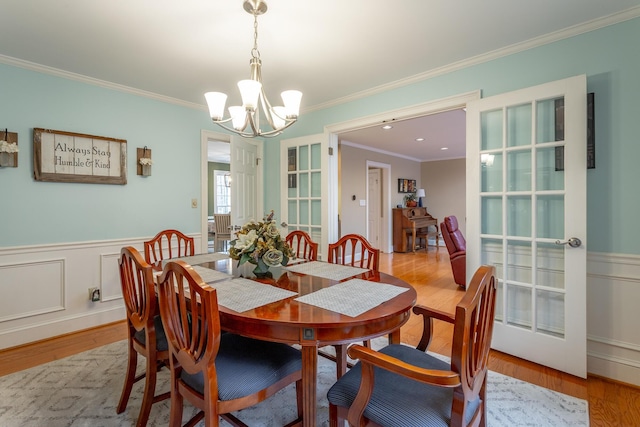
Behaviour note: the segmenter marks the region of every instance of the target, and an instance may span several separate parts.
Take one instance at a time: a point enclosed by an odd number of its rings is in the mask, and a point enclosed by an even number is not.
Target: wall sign
[[[111,184],[126,184],[126,163],[127,141],[125,140],[46,129],[35,128],[33,141],[34,147],[34,176],[36,181],[69,182]]]

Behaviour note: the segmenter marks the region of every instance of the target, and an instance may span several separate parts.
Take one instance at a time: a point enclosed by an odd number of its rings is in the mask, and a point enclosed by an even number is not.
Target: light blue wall
[[[200,210],[190,208],[192,198],[200,198],[200,130],[214,128],[204,110],[196,110],[0,64],[0,127],[19,134],[19,168],[0,168],[0,247],[24,245],[149,236],[164,228],[177,228],[188,233],[199,232]],[[640,199],[637,188],[640,174],[640,53],[637,42],[640,38],[640,18],[585,34],[331,108],[302,115],[300,121],[283,135],[287,138],[323,132],[326,125],[479,89],[487,96],[580,74],[588,76],[588,91],[595,91],[596,169],[588,171],[588,243],[590,251],[635,254],[640,254],[640,229],[637,218],[640,213]],[[32,130],[38,127],[126,139],[128,143],[128,184],[123,186],[37,182],[33,180]],[[279,182],[279,140],[270,139],[265,142],[265,200],[280,200],[279,187],[268,183]],[[146,178],[135,175],[135,148],[146,145],[153,150],[153,176]]]
[[[588,237],[589,251],[632,254],[640,254],[640,227],[637,220],[640,215],[640,198],[638,188],[640,179],[640,49],[637,42],[640,38],[640,18],[619,24],[443,75],[404,87],[331,108],[303,115],[297,124],[285,133],[286,138],[324,132],[324,126],[352,119],[480,89],[484,97],[581,74],[587,74],[587,91],[595,93],[596,169],[588,169]],[[265,143],[265,164],[269,165],[265,183],[278,179],[279,151],[278,144],[272,140]],[[279,199],[279,187],[266,186],[266,198]]]
[[[200,165],[200,133],[202,128],[213,128],[205,110],[192,109],[10,66],[0,64],[0,128],[19,133],[19,167],[0,169],[0,247],[150,236],[165,228],[176,228],[188,233],[200,232],[200,209],[191,209],[191,198],[201,199]],[[33,130],[37,127],[123,139],[127,140],[127,157],[128,181],[126,185],[38,182],[33,179]],[[152,148],[153,165],[151,177],[136,176],[136,146]]]

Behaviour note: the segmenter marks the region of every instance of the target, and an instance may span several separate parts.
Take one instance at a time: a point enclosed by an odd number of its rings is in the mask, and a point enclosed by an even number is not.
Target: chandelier
[[[284,106],[272,106],[266,96],[262,83],[260,53],[257,46],[258,32],[258,26],[257,17],[267,12],[267,5],[265,1],[259,0],[244,0],[243,9],[254,16],[254,45],[251,51],[250,70],[251,68],[250,79],[239,81],[237,85],[240,91],[242,100],[242,106],[232,106],[228,107],[230,118],[224,118],[224,111],[227,95],[220,92],[207,92],[205,96],[213,122],[228,130],[246,138],[257,137],[271,137],[281,134],[283,130],[287,128],[297,121],[302,93],[296,90],[289,90],[282,92],[281,96],[283,100]],[[260,120],[261,110],[272,130],[261,130]],[[231,121],[232,128],[224,124]]]

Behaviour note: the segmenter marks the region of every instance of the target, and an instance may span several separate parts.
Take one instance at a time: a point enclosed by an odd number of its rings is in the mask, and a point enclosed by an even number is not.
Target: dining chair
[[[152,404],[170,397],[169,392],[155,396],[156,379],[158,370],[169,365],[169,357],[168,346],[162,323],[157,312],[156,298],[153,279],[153,269],[135,248],[129,246],[121,249],[121,255],[119,261],[119,268],[123,299],[125,304],[128,339],[128,356],[125,380],[119,403],[116,410],[118,414],[123,412],[126,408],[134,383],[145,378],[145,383],[142,402],[136,426],[143,427],[147,424]],[[138,354],[144,356],[146,360],[145,373],[136,377]]]
[[[167,229],[160,232],[152,239],[144,242],[145,261],[151,265],[155,271],[162,271],[162,260],[170,258],[189,256],[195,255],[195,248],[194,239],[177,230],[171,229]]]
[[[377,272],[379,271],[379,255],[380,251],[372,246],[365,237],[358,234],[347,234],[334,243],[328,244],[328,263],[347,265],[364,268]],[[319,350],[318,354],[326,358],[336,362],[337,372],[338,379],[349,365],[347,362],[347,349],[350,344],[337,344],[333,346],[335,349],[335,356],[323,350]],[[365,340],[364,345],[370,347],[370,340]]]
[[[286,243],[291,247],[296,258],[301,259],[305,259],[311,261],[317,261],[318,244],[312,240],[307,232],[300,230],[293,230],[285,238]]]
[[[414,314],[423,315],[423,336],[416,348],[399,344],[387,346],[378,351],[358,345],[350,346],[348,354],[359,362],[333,385],[327,394],[330,406],[330,427],[336,427],[346,419],[351,426],[387,426],[486,426],[486,387],[489,355],[494,321],[496,294],[495,268],[491,266],[481,266],[474,275],[467,291],[456,307],[454,315],[420,306],[413,307]],[[432,336],[433,318],[453,324],[452,356],[449,363],[426,352]]]
[[[224,241],[225,243],[224,249],[227,250],[226,243],[231,240],[231,214],[229,213],[227,214],[214,214],[215,233],[214,240],[214,250],[218,251],[218,247],[219,242]]]
[[[220,417],[236,426],[247,426],[231,413],[254,405],[268,398],[291,383],[295,383],[298,420],[302,419],[302,359],[300,350],[286,344],[258,340],[230,333],[221,334],[216,288],[208,286],[191,266],[182,261],[169,261],[159,279],[158,292],[161,313],[170,351],[171,393],[170,427],[181,426],[184,398],[200,410],[187,425],[194,425],[204,418],[205,427],[218,426]]]
[[[347,234],[334,243],[328,244],[328,262],[337,264],[348,265],[356,267],[365,268],[375,271],[379,271],[379,255],[380,251],[372,246],[365,237],[358,234]]]

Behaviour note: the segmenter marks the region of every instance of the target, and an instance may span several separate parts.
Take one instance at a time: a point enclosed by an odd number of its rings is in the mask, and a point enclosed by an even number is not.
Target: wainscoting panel
[[[50,260],[38,260],[1,265],[0,270],[0,323],[12,320],[63,310],[65,306],[64,299],[65,259],[52,259]]]
[[[0,350],[72,332],[122,320],[126,317],[121,292],[118,268],[118,261],[121,247],[132,246],[143,253],[143,242],[154,236],[138,238],[0,248]],[[101,300],[97,302],[90,301],[88,289],[100,287]],[[192,235],[198,248],[201,243],[201,235]]]
[[[587,340],[588,372],[640,387],[640,256],[615,254],[588,253],[587,280]]]

